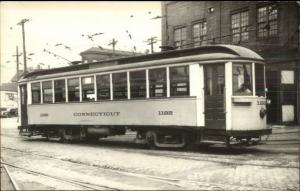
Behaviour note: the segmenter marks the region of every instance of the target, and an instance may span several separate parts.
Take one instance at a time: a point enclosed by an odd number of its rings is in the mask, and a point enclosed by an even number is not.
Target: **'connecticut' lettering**
[[[73,116],[77,117],[86,116],[90,116],[105,117],[110,117],[119,116],[120,114],[120,112],[75,112],[74,111]]]

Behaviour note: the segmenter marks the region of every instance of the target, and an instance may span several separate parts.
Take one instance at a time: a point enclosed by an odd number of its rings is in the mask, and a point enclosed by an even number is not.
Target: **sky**
[[[22,35],[22,30],[20,25],[16,25],[23,19],[30,19],[25,24],[25,41],[27,56],[32,59],[27,61],[27,67],[36,67],[40,64],[42,68],[52,68],[68,66],[68,62],[64,59],[60,59],[44,51],[44,49],[71,61],[77,61],[81,60],[80,53],[90,48],[99,46],[112,49],[109,45],[113,38],[117,40],[116,50],[121,50],[132,51],[135,45],[137,52],[144,52],[151,47],[145,41],[151,37],[157,37],[158,41],[154,46],[154,51],[160,51],[159,47],[161,43],[161,19],[151,19],[161,15],[161,2],[157,1],[102,1],[71,1],[65,2],[53,1],[49,2],[43,1],[16,1],[12,2],[6,1],[0,1],[1,27],[1,83],[9,82],[11,78],[16,72],[16,53],[16,48],[18,45],[19,54],[23,52]],[[94,37],[92,42],[86,35],[91,35],[96,33],[105,33]],[[19,59],[21,64],[19,69],[23,69],[23,55]],[[70,50],[64,47],[70,47]]]

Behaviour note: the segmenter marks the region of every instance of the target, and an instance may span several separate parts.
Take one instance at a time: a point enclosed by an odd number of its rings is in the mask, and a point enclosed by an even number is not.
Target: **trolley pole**
[[[110,45],[112,45],[113,49],[113,58],[115,55],[115,45],[116,45],[118,41],[117,41],[113,38],[111,43],[107,44]]]
[[[24,66],[24,74],[28,73],[27,72],[27,67],[26,58],[26,54],[25,39],[25,31],[24,24],[30,20],[28,19],[23,19],[17,24],[22,26],[22,30],[23,46],[23,50]]]

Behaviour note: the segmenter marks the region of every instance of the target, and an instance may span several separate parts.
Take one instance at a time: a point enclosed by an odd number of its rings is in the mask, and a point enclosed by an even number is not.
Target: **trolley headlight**
[[[259,114],[261,118],[262,120],[266,114],[266,109],[265,108],[261,108]]]

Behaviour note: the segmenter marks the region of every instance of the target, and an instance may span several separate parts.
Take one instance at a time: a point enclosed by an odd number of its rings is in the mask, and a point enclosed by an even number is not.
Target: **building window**
[[[182,28],[175,29],[174,32],[174,42],[175,46],[179,48],[180,49],[184,48],[182,47],[185,46],[186,42],[186,27],[182,27]]]
[[[187,66],[182,66],[178,67],[170,67],[170,95],[173,96],[188,96],[189,94],[189,67]]]
[[[110,75],[108,74],[106,75],[104,75],[96,76],[97,92],[97,100],[105,100],[110,99]]]
[[[138,71],[130,72],[130,92],[131,98],[146,98],[146,71],[144,70],[140,71]]]
[[[287,70],[282,70],[281,73],[281,84],[294,84],[294,71],[290,70],[291,71]]]
[[[115,73],[112,75],[113,89],[113,99],[127,99],[127,73],[125,72],[123,73]]]
[[[40,82],[36,82],[38,83],[32,83],[31,86],[32,102],[32,104],[40,104],[41,102],[41,91]],[[22,87],[23,89],[21,90],[24,90],[24,88]],[[23,101],[22,103],[24,103]],[[23,94],[24,96],[24,93]]]
[[[65,102],[66,98],[65,87],[65,80],[63,79],[61,80],[56,80],[54,81],[55,97],[55,102]]]
[[[247,41],[249,38],[248,25],[249,27],[249,15],[248,11],[244,11],[242,12],[241,12],[234,14],[231,15],[231,22],[232,38],[232,42],[237,43],[244,41]]]
[[[158,68],[156,69],[150,69],[149,72],[149,77],[150,93],[150,97],[165,97],[166,95],[166,68]]]
[[[244,64],[246,63],[240,64],[234,63],[233,66],[233,73],[232,71],[233,79],[233,95],[252,95],[252,64]]]
[[[94,82],[94,77],[90,76],[88,77],[82,77],[82,84],[81,82],[82,88],[82,101],[95,101],[95,97]]]
[[[270,5],[258,8],[258,37],[261,38],[272,36],[276,36],[278,33],[278,9],[276,4],[272,4],[274,5]]]
[[[207,43],[207,26],[206,21],[198,23],[197,23],[193,25],[193,42],[194,47],[197,47],[202,45],[206,45]]]
[[[79,78],[74,78],[72,79],[68,79],[68,98],[69,102],[80,101],[79,85]]]
[[[256,95],[259,96],[265,96],[265,78],[264,69],[264,65],[260,64],[257,64],[256,62],[255,67],[255,81]]]
[[[53,103],[53,98],[52,85],[52,81],[44,81],[46,82],[42,82],[42,86],[43,98],[43,103]]]

